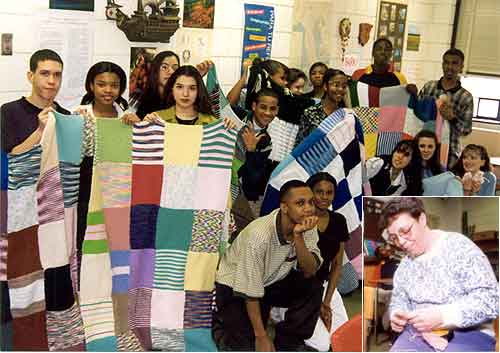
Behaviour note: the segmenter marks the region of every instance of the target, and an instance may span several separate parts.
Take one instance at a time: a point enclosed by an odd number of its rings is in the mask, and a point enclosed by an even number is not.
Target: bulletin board
[[[389,39],[393,45],[393,63],[395,71],[401,71],[403,53],[405,30],[406,32],[407,12],[407,4],[385,1],[380,1],[380,4],[378,14],[378,26],[376,34],[376,38],[384,37]]]

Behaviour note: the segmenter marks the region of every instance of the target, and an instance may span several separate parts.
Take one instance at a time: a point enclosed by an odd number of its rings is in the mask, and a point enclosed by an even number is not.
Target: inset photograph
[[[364,332],[364,351],[428,352],[437,351],[495,351],[498,338],[499,292],[498,278],[499,248],[499,197],[363,197],[364,221],[364,286],[363,290]]]

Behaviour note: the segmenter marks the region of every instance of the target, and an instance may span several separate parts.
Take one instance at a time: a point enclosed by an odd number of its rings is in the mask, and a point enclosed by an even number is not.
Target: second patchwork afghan
[[[205,126],[162,125],[142,122],[132,128],[114,120],[98,119],[96,127],[96,154],[87,229],[83,250],[81,291],[82,313],[86,329],[87,349],[113,351],[130,344],[125,342],[138,338],[143,349],[183,351],[212,351],[216,349],[211,337],[211,315],[215,274],[220,252],[225,248],[229,215],[231,168],[236,137],[235,131],[225,129],[221,120]]]

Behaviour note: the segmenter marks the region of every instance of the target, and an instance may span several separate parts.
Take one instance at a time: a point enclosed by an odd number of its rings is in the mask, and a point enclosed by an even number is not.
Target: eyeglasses
[[[173,65],[163,64],[160,66],[160,70],[163,71],[169,71],[167,70],[172,69],[173,71],[177,70],[179,66],[177,65]]]
[[[411,233],[411,231],[416,222],[415,220],[407,229],[404,229],[402,230],[396,234],[392,233],[392,234],[388,232],[388,238],[390,242],[395,243],[399,242],[399,239],[402,238],[406,240],[410,237]]]

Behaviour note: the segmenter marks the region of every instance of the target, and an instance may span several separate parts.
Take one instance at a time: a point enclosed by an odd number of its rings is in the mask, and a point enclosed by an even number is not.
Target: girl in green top
[[[166,109],[151,113],[145,116],[144,120],[149,122],[162,121],[169,123],[189,125],[205,125],[213,122],[218,119],[214,115],[210,104],[207,90],[197,69],[189,64],[178,68],[167,81],[165,88],[165,92],[169,92],[166,98]],[[225,120],[225,126],[228,128],[235,128],[235,123],[229,120]]]

